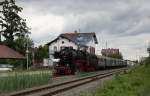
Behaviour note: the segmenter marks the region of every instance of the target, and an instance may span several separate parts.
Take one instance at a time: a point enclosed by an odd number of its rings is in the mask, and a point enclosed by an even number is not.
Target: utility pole
[[[26,37],[27,40],[26,44],[27,42],[26,51],[26,60],[27,64],[26,65],[28,71],[29,67],[29,51],[28,46],[29,48],[28,42],[29,44],[28,40],[29,38],[27,37],[29,37],[27,32]]]
[[[80,27],[79,29],[79,34],[80,32]]]
[[[1,31],[0,33],[0,43],[1,41]]]
[[[101,31],[98,37],[98,43],[99,41],[98,46],[102,46],[98,48],[100,48],[101,49],[97,49],[100,51],[99,55],[100,53],[101,55],[101,50],[103,49],[103,37]]]
[[[104,69],[106,69],[107,62],[107,58],[106,60],[107,57],[107,53],[108,55],[107,51],[108,53],[107,46],[107,40],[106,43],[106,53],[105,64]]]
[[[107,48],[107,40],[106,42],[106,50]]]
[[[0,34],[0,42],[2,42],[2,36],[1,38],[2,32],[3,27],[1,25]]]

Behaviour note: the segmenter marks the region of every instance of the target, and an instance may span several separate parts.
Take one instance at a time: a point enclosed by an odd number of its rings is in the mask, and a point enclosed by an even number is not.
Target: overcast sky
[[[80,28],[80,32],[96,32],[98,40],[99,40],[98,51],[100,52],[101,48],[106,48],[106,41],[107,43],[107,47],[114,48],[119,48],[123,55],[125,59],[136,59],[140,57],[138,56],[147,56],[146,48],[147,48],[150,41],[150,0],[17,0],[17,4],[22,7],[23,7],[23,10],[21,14],[27,21],[28,26],[31,28],[31,36],[34,41],[36,46],[49,42],[61,33],[64,32],[74,32],[74,30],[79,30]]]

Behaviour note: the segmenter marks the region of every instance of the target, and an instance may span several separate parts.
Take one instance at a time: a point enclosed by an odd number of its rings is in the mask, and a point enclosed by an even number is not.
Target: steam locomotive
[[[96,71],[101,69],[110,68],[119,67],[123,67],[127,66],[127,62],[123,60],[117,59],[101,56],[95,55],[96,54],[91,54],[83,50],[76,50],[72,48],[68,47],[65,48],[58,52],[55,52],[53,55],[55,60],[56,58],[57,62],[54,62],[54,73],[53,71],[54,76],[67,75],[74,75],[77,71],[80,72],[85,72]]]

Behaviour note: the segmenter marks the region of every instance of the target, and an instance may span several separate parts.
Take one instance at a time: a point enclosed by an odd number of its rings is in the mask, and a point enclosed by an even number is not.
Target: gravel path
[[[103,83],[104,81],[112,79],[113,76],[109,76],[111,77],[107,77],[97,81],[94,81],[94,82],[83,85],[69,90],[59,94],[53,96],[94,96],[95,92],[97,88],[103,86]]]
[[[67,76],[55,77],[52,78],[49,82],[49,84],[55,84],[64,82],[72,80],[83,77],[93,75],[103,73],[107,71],[105,70],[101,70],[103,71],[90,72],[89,71],[89,75],[87,72],[87,75],[83,76],[79,73],[79,74]],[[111,70],[110,69],[110,71],[111,71]],[[86,74],[86,73],[85,72],[85,74]]]
[[[49,84],[55,84],[64,82],[72,80],[77,78],[75,77],[77,76],[71,75],[69,76],[56,77],[52,78],[49,82]]]

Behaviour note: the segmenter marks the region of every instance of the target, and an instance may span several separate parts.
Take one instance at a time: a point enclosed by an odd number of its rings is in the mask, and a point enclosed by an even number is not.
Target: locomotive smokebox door
[[[60,59],[52,59],[53,63],[53,67],[55,68],[58,64],[60,61]]]
[[[56,73],[56,66],[57,68],[59,61],[60,63],[60,59],[52,59],[53,63],[53,72],[52,70],[53,74],[54,76]]]

